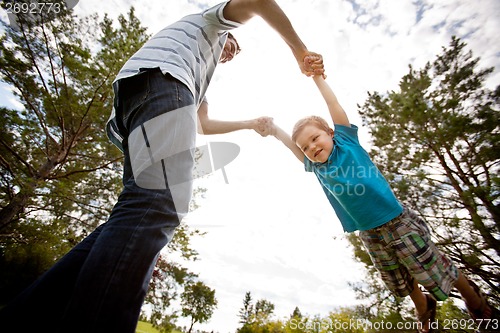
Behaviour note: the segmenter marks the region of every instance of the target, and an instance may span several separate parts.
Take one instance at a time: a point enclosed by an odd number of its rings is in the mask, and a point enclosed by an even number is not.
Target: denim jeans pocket
[[[148,72],[143,72],[128,78],[122,79],[116,83],[117,87],[115,94],[118,94],[115,98],[116,101],[115,108],[117,122],[122,136],[127,137],[131,130],[130,127],[130,119],[146,100],[149,88]]]
[[[123,79],[118,82],[118,91],[116,111],[117,121],[122,135],[126,138],[136,127],[149,120],[169,111],[194,104],[194,99],[190,90],[182,83],[169,74],[163,74],[158,67],[153,69],[144,69],[139,73],[131,77]]]

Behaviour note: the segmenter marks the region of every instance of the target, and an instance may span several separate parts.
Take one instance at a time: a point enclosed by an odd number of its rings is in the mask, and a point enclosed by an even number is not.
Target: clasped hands
[[[264,137],[268,136],[269,135],[275,135],[276,133],[276,128],[272,117],[263,116],[254,120],[254,125],[253,129],[259,134]]]
[[[303,58],[301,62],[299,60],[299,66],[301,69],[302,73],[309,77],[316,75],[322,75],[325,80],[326,76],[323,61],[323,57],[319,54],[312,52],[308,51]]]

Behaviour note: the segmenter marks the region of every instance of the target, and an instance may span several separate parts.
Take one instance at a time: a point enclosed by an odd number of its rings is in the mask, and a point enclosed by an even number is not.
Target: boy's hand
[[[308,52],[308,54],[304,57],[303,62],[303,64],[304,74],[308,76],[322,75],[325,80],[326,76],[324,68],[323,59],[321,55],[313,52]]]
[[[269,117],[260,117],[255,120],[255,125],[254,130],[262,136],[265,137],[269,135],[274,135],[275,133],[275,129],[273,121],[273,118]]]

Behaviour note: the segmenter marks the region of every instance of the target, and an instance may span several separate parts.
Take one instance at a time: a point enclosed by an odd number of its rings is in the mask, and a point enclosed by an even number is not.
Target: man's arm
[[[224,17],[229,20],[244,23],[255,16],[259,16],[265,20],[282,38],[290,48],[299,65],[302,72],[309,76],[314,74],[319,75],[324,74],[323,60],[321,56],[313,52],[309,52],[304,44],[299,37],[285,13],[274,0],[232,0],[224,7]],[[317,56],[313,63],[304,61],[306,57],[312,55]]]
[[[318,75],[313,77],[314,80],[327,105],[332,119],[334,123],[339,125],[350,126],[350,123],[347,115],[344,110],[339,103],[337,97],[321,75]]]
[[[266,135],[264,126],[259,121],[259,119],[255,119],[239,121],[229,121],[213,120],[208,117],[208,103],[203,101],[198,110],[198,133],[206,135],[217,134],[222,134],[245,129],[252,129],[264,136]]]

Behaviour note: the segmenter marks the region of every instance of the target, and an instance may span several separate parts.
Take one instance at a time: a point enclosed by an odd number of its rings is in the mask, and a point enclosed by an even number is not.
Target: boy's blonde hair
[[[312,115],[314,116],[309,116],[299,120],[295,125],[293,129],[291,137],[292,141],[296,143],[297,137],[304,128],[308,125],[313,125],[320,129],[320,130],[324,130],[328,132],[330,129],[330,127],[326,121],[326,120],[321,117]]]

